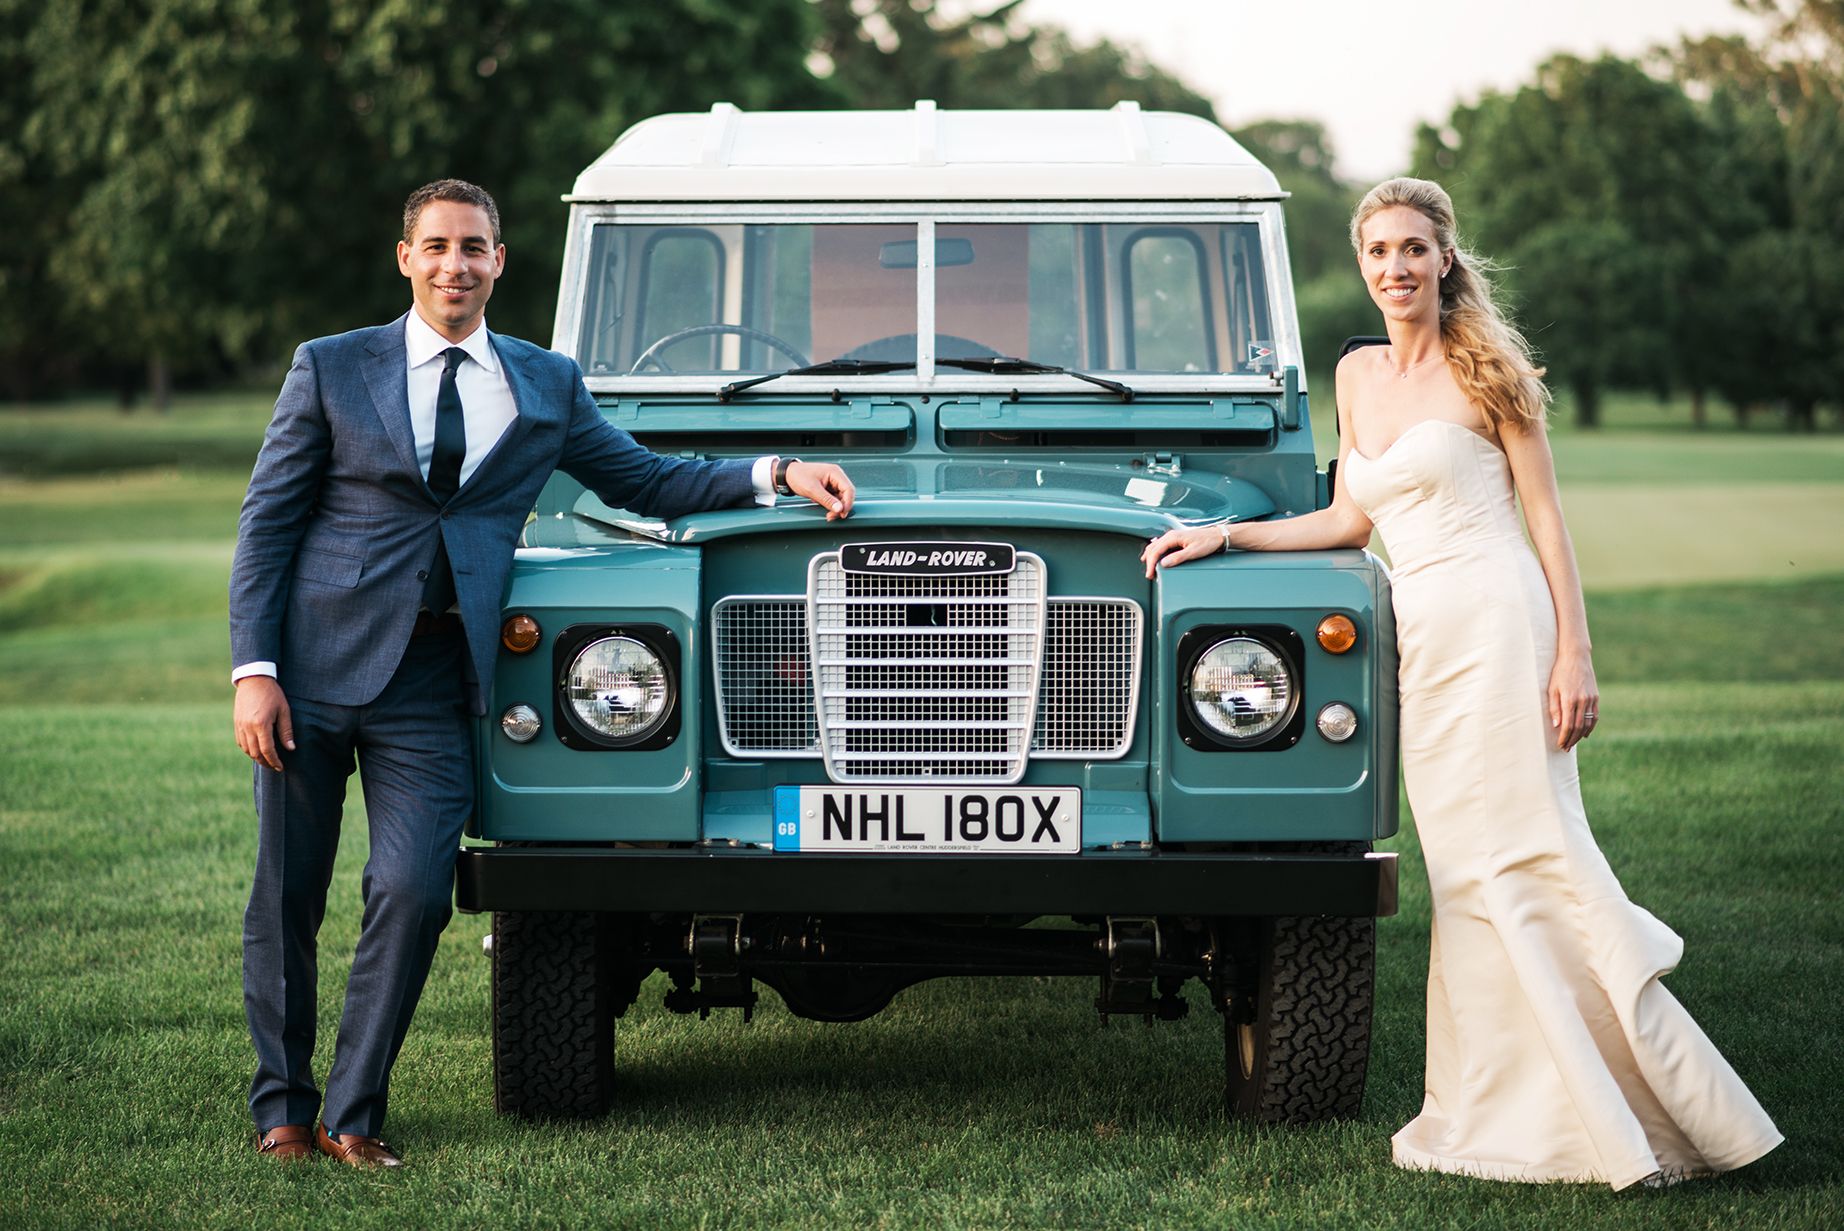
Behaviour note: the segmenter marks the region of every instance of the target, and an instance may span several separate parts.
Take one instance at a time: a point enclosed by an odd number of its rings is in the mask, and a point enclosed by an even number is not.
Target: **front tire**
[[[1260,920],[1237,954],[1245,972],[1225,1007],[1226,1106],[1232,1114],[1264,1123],[1302,1124],[1355,1116],[1360,1110],[1366,1081],[1374,987],[1375,918],[1282,917]]]
[[[500,1113],[535,1118],[589,1118],[605,1113],[611,1101],[613,1082],[613,1007],[606,932],[598,915],[582,912],[496,912],[493,917],[492,1021],[495,1106]]]

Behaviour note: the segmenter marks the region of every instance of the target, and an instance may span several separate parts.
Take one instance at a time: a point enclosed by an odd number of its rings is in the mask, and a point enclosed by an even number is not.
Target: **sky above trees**
[[[1530,79],[1537,65],[1561,51],[1592,59],[1603,51],[1634,58],[1654,46],[1713,33],[1756,34],[1764,24],[1728,0],[1545,0],[1537,4],[1495,0],[1417,0],[1412,4],[1379,4],[1374,0],[1134,0],[1025,0],[1018,11],[1022,21],[1059,24],[1082,41],[1100,38],[1133,45],[1214,103],[1220,120],[1230,129],[1274,117],[1317,119],[1326,127],[1342,177],[1371,182],[1408,168],[1417,124],[1443,122],[1457,103],[1475,101],[1486,89],[1511,90]],[[998,0],[966,0],[943,8],[986,12]]]

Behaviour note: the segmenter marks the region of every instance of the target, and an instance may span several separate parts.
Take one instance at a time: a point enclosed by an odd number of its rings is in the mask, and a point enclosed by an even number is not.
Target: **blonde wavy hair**
[[[1361,253],[1361,228],[1377,211],[1398,206],[1412,208],[1431,221],[1440,250],[1452,255],[1452,265],[1442,282],[1439,302],[1441,337],[1448,364],[1462,392],[1480,409],[1496,430],[1509,425],[1521,431],[1541,430],[1552,395],[1542,380],[1546,370],[1535,362],[1531,346],[1498,307],[1490,274],[1497,268],[1488,260],[1464,249],[1458,242],[1453,204],[1447,192],[1437,182],[1400,176],[1380,183],[1366,194],[1353,213],[1349,232],[1354,251]]]

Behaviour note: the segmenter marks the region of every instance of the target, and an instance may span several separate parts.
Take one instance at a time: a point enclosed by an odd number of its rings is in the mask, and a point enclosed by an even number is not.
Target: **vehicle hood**
[[[857,488],[851,527],[890,529],[926,526],[1080,529],[1147,537],[1175,527],[1218,520],[1243,521],[1267,516],[1277,509],[1270,495],[1255,483],[1204,470],[1175,474],[1154,464],[1089,463],[1045,460],[879,459],[842,462]],[[823,524],[823,511],[808,501],[782,499],[774,508],[759,505],[718,510],[667,520],[650,519],[607,506],[591,493],[583,492],[568,515],[536,519],[527,526],[522,545],[529,547],[570,547],[629,541],[636,535],[659,542],[694,543],[742,535],[784,532]]]

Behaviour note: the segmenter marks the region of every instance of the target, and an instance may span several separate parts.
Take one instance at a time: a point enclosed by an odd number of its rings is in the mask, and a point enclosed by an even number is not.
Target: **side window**
[[[1258,226],[1247,224],[1223,226],[1221,236],[1229,303],[1231,368],[1252,373],[1268,373],[1276,370],[1278,362],[1268,308]]]
[[[714,234],[698,228],[664,228],[651,235],[642,252],[636,330],[636,356],[661,339],[684,329],[722,321],[724,266],[722,245]],[[719,370],[722,335],[713,335],[707,340],[688,340],[674,345],[661,357],[676,370]]]
[[[1177,372],[1216,371],[1214,328],[1206,289],[1208,284],[1204,248],[1193,231],[1174,228],[1149,228],[1135,233],[1124,246],[1124,279],[1129,311],[1126,364],[1128,370]]]

